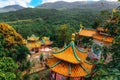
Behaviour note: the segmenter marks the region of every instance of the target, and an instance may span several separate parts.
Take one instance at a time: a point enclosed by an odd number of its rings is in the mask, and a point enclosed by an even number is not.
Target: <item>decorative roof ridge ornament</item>
[[[72,33],[71,40],[72,43],[74,43],[75,39],[75,33]]]
[[[84,28],[85,27],[81,24],[80,23],[80,28],[79,32],[81,32]]]

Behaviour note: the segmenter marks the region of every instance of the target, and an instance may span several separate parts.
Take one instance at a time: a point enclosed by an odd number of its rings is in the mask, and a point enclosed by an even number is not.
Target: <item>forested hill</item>
[[[6,6],[2,8],[0,8],[0,13],[4,13],[7,12],[20,10],[24,8],[25,7],[23,7],[19,5],[10,5]]]
[[[1,13],[0,16],[0,22],[5,22],[12,23],[13,25],[13,21],[21,21],[19,20],[25,21],[32,20],[33,23],[35,19],[36,20],[39,20],[43,25],[43,23],[45,24],[49,24],[49,26],[55,25],[70,24],[72,26],[73,26],[77,25],[76,27],[79,25],[77,24],[83,23],[85,26],[86,24],[90,26],[99,15],[100,13],[100,11],[87,9],[68,9],[64,10],[48,9],[44,9],[32,8],[28,8],[26,9],[20,10],[15,12]]]
[[[86,24],[90,26],[94,21],[96,17],[97,18],[100,13],[100,11],[87,9],[68,9],[64,10],[48,9],[44,9],[32,8],[28,8],[26,9],[25,9],[13,12],[3,13],[0,14],[0,22],[5,22],[12,23],[13,25],[13,21],[21,21],[19,20],[25,21],[25,20],[27,21],[28,19],[33,21],[31,22],[34,22],[34,20],[39,20],[43,25],[43,23],[45,24],[49,24],[49,26],[58,25],[67,24],[71,24],[71,26],[73,26],[77,25],[76,27],[79,25],[77,24],[83,23],[85,26]]]
[[[66,36],[66,39],[70,39],[72,33],[79,31],[80,27],[80,24],[84,24],[82,25],[90,28],[98,25],[95,23],[100,23],[98,22],[105,19],[103,18],[106,18],[108,14],[108,11],[106,10],[98,11],[100,10],[92,9],[80,9],[76,8],[70,9],[64,9],[60,10],[56,9],[50,9],[32,8],[28,8],[24,9],[17,11],[5,13],[1,13],[0,16],[0,22],[5,22],[9,24],[14,27],[17,31],[18,32],[25,38],[28,36],[32,36],[30,35],[34,34],[40,37],[45,36],[50,36],[51,38],[54,42],[54,44],[61,45],[62,45],[61,42],[63,43],[61,37],[61,35],[58,35],[62,33],[63,35],[63,32],[58,31],[65,28],[61,28],[64,27],[66,27],[64,31],[68,32],[70,32],[66,34],[70,36],[67,38]],[[60,40],[62,41],[59,41]]]
[[[54,44],[57,39],[58,41],[58,30],[61,25],[66,24],[67,28],[65,29],[69,30],[69,34],[71,35],[71,33],[72,33],[79,30],[80,28],[80,24],[82,24],[87,27],[89,27],[93,26],[95,20],[98,18],[100,20],[98,17],[99,17],[99,15],[100,11],[87,9],[68,9],[64,10],[48,9],[31,8],[26,8],[28,9],[25,9],[13,12],[5,13],[1,13],[0,16],[0,22],[5,22],[11,25],[25,38],[28,36],[32,36],[30,35],[34,34],[40,37],[45,36],[50,36],[51,38],[54,42]]]
[[[92,9],[96,10],[94,9],[99,10],[110,9],[115,8],[119,6],[120,6],[120,2],[116,2],[108,1],[110,2],[106,1],[93,1],[95,2],[91,1],[83,1],[75,2],[71,2],[57,1],[59,2],[51,3],[45,3],[37,7],[38,8],[54,9],[70,9],[74,8],[85,9]]]

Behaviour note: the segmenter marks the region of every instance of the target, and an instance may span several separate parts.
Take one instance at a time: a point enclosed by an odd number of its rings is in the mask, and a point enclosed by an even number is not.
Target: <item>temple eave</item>
[[[52,59],[48,62],[49,66],[53,72],[60,74],[67,77],[83,77],[87,75],[91,72],[92,66],[93,65],[90,65],[84,62],[80,64],[74,64],[67,62],[65,62],[61,60],[54,58]]]

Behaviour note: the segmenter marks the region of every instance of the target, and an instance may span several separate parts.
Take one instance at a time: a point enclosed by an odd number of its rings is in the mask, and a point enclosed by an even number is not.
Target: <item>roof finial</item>
[[[80,28],[79,32],[83,31],[81,30],[84,29],[84,26],[81,24],[80,23]]]
[[[80,28],[84,29],[83,28],[85,27],[81,24],[80,23]]]
[[[75,33],[72,33],[71,40],[73,43],[75,39]]]

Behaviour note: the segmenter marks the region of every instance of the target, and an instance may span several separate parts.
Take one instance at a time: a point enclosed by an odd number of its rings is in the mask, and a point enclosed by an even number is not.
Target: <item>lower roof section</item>
[[[69,77],[83,77],[87,75],[91,72],[92,67],[93,66],[85,62],[83,62],[79,64],[72,64],[61,60],[56,58],[53,58],[48,60],[48,64],[52,71],[53,71],[64,76]]]

